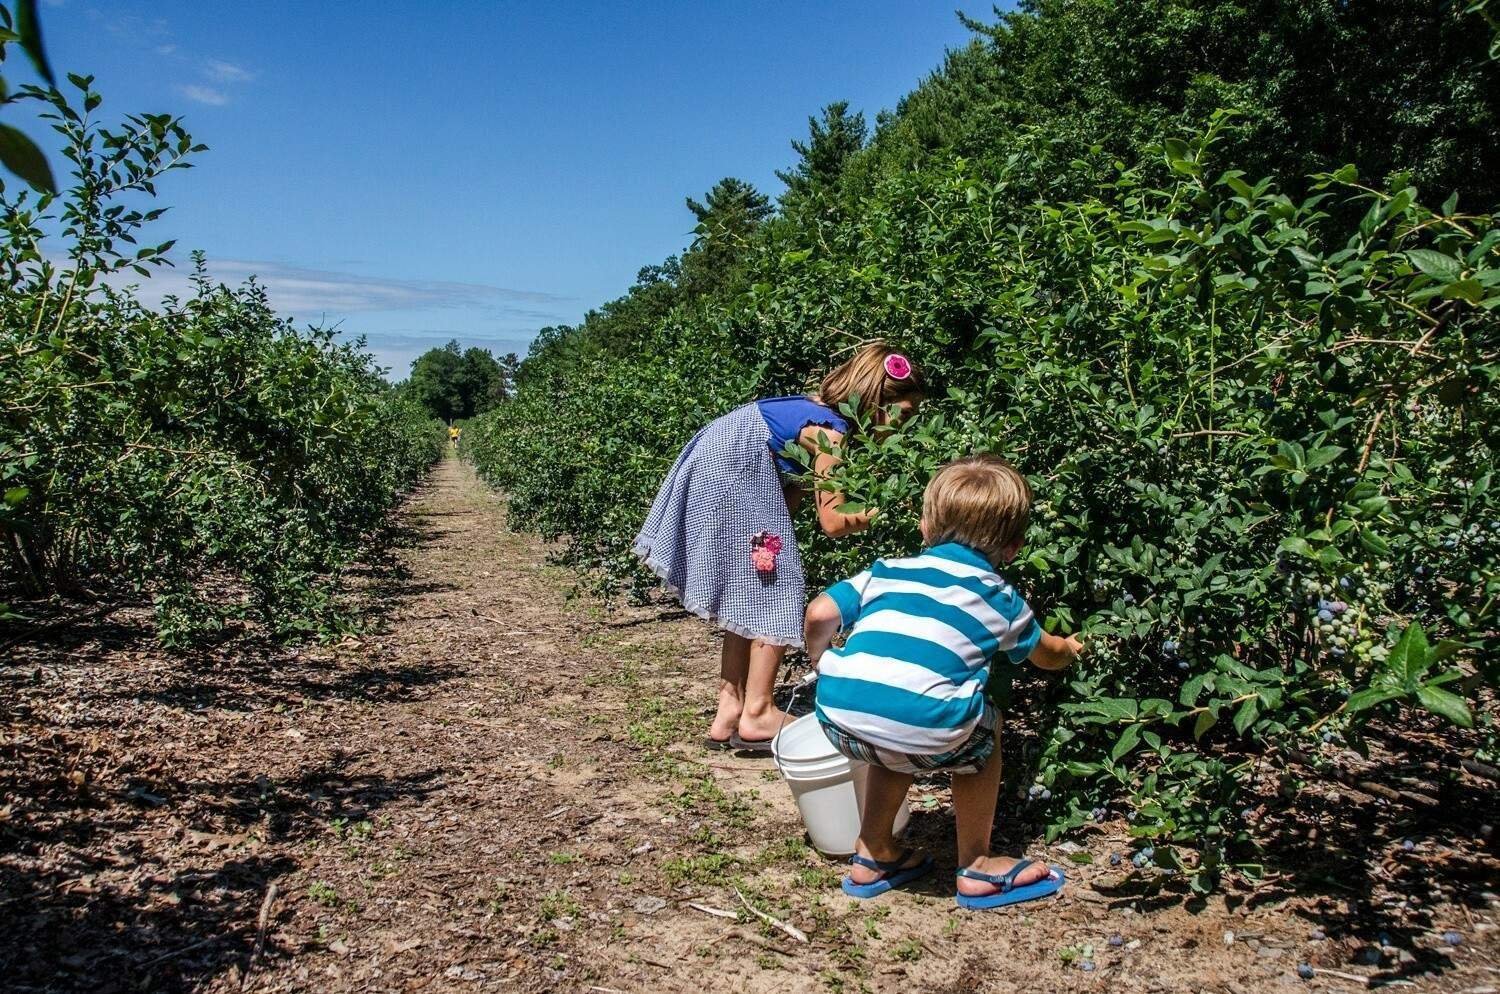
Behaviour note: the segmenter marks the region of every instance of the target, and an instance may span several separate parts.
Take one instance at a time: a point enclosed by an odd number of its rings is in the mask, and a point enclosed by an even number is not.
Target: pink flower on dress
[[[752,536],[750,556],[752,564],[757,571],[764,576],[774,573],[776,568],[776,559],[782,548],[782,539],[773,533],[763,531]]]

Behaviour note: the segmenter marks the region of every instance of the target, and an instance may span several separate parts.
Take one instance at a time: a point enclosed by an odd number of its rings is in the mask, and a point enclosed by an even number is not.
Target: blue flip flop
[[[1003,875],[988,874],[968,868],[960,868],[957,876],[984,881],[999,886],[1000,890],[990,894],[980,895],[967,895],[961,892],[956,893],[956,902],[960,907],[972,910],[985,910],[1028,901],[1054,894],[1062,888],[1066,879],[1061,868],[1049,866],[1049,875],[1030,884],[1019,886],[1015,884],[1016,876],[1034,863],[1031,859],[1022,859]]]
[[[856,854],[850,857],[850,864],[864,867],[884,874],[881,878],[866,884],[856,883],[846,875],[841,882],[842,890],[850,896],[861,899],[873,898],[894,888],[924,876],[932,870],[933,862],[930,856],[925,856],[918,864],[908,867],[904,865],[910,858],[913,851],[907,848],[896,860],[885,862],[879,861]]]

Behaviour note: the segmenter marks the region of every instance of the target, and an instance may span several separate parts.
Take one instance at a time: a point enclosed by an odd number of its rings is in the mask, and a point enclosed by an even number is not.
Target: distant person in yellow
[[[458,445],[461,435],[461,428],[456,425],[450,425],[448,431],[451,444],[456,447]]]

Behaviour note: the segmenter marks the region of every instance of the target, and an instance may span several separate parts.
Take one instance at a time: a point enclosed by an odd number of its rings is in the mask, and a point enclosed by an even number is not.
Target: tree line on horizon
[[[455,338],[443,346],[430,349],[413,361],[409,377],[395,385],[395,391],[420,405],[433,416],[450,424],[469,419],[494,408],[510,394],[521,361],[516,353],[508,353],[497,359],[489,350],[477,347],[463,348]]]

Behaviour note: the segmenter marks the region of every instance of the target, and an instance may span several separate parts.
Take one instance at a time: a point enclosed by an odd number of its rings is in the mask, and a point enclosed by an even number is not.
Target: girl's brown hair
[[[884,411],[887,406],[906,400],[917,400],[926,394],[926,383],[918,367],[881,340],[863,346],[854,356],[827,374],[820,384],[818,395],[821,402],[836,409],[856,395],[861,415]],[[887,359],[894,355],[902,361],[896,365],[909,370],[904,378],[893,377],[887,369]]]

